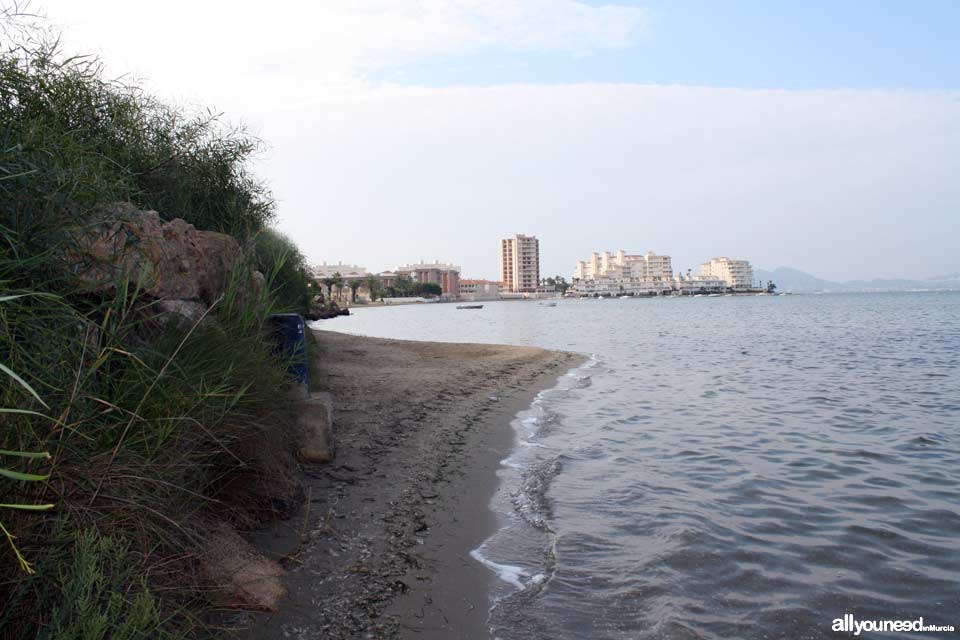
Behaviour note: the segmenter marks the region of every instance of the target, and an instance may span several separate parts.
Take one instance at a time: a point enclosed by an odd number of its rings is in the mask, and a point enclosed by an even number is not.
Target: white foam
[[[550,448],[545,445],[541,443],[537,442],[533,442],[526,440],[520,440],[519,445],[528,447],[545,448]]]
[[[470,555],[475,559],[494,571],[501,580],[510,584],[520,590],[524,589],[524,585],[521,579],[529,575],[523,568],[511,565],[497,563],[484,557],[479,548],[471,551]]]
[[[520,453],[524,448],[551,449],[549,445],[529,440],[525,435],[535,435],[548,415],[545,406],[552,393],[565,392],[573,386],[586,369],[595,366],[599,362],[593,354],[588,362],[564,374],[558,381],[556,386],[538,393],[528,408],[517,413],[514,417],[512,424],[515,431],[515,450],[499,462],[501,467],[521,471],[528,467],[524,460],[527,456]],[[511,523],[500,529],[477,548],[470,551],[470,556],[493,571],[499,579],[520,591],[529,586],[540,586],[549,580],[550,576],[544,573],[537,573],[531,577],[530,573],[521,567],[513,565],[498,563],[484,556],[483,550],[487,542],[495,538],[506,529],[512,528],[516,523]],[[514,508],[499,513],[512,521],[523,511],[532,511],[533,507],[522,500],[520,505],[514,504]],[[501,483],[496,496],[503,496],[506,489]],[[499,499],[495,497],[491,502],[490,509],[500,512],[493,504]]]

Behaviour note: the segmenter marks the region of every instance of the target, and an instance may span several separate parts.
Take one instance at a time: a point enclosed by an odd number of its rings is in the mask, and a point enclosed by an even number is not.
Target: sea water
[[[492,502],[502,527],[472,554],[499,575],[489,622],[493,637],[570,639],[683,638],[834,638],[833,621],[851,613],[859,620],[917,620],[960,628],[960,292],[802,296],[750,296],[560,301],[555,308],[528,302],[487,302],[479,311],[457,310],[453,304],[360,309],[352,316],[320,324],[322,328],[390,338],[530,345],[581,352],[590,357],[516,417],[517,446],[500,468],[501,486]],[[860,637],[946,637],[954,634],[900,633]]]

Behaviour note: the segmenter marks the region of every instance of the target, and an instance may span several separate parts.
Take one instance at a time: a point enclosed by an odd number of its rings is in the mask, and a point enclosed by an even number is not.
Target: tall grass
[[[294,242],[288,237],[272,229],[266,229],[256,236],[254,248],[257,267],[261,272],[271,274],[276,303],[282,310],[302,313],[308,309],[314,296],[320,292],[312,278],[308,275],[306,260]]]
[[[58,505],[51,518],[27,511],[5,518],[27,558],[40,569],[36,577],[23,574],[0,553],[0,598],[6,597],[0,629],[42,629],[47,621],[38,613],[69,597],[50,576],[72,557],[76,531],[96,530],[119,541],[137,541],[129,557],[162,586],[179,580],[180,594],[171,604],[182,605],[186,594],[181,573],[189,574],[210,513],[243,513],[258,508],[256,495],[241,488],[269,470],[262,447],[285,442],[291,417],[286,403],[278,403],[288,385],[283,363],[276,360],[264,336],[264,319],[274,309],[268,292],[251,300],[237,277],[209,315],[215,320],[194,325],[158,326],[133,286],[118,287],[122,294],[84,312],[50,296],[24,295],[4,303],[0,312],[0,350],[4,362],[15,363],[50,408],[46,410],[12,381],[2,387],[3,406],[36,413],[5,413],[0,447],[13,450],[48,449],[52,455],[47,483],[0,482],[0,503]]]
[[[0,53],[0,209],[2,224],[28,242],[49,241],[51,231],[81,222],[94,208],[116,201],[128,201],[157,211],[167,219],[179,217],[201,228],[245,236],[261,230],[275,215],[274,203],[266,187],[248,172],[247,160],[261,149],[261,142],[240,127],[228,125],[217,113],[172,107],[145,93],[139,86],[105,78],[101,63],[95,57],[65,57],[56,41],[21,39]]]
[[[56,504],[52,511],[5,510],[0,516],[35,575],[26,573],[9,546],[0,551],[0,637],[151,638],[186,630],[204,587],[192,578],[208,522],[215,518],[253,518],[260,506],[263,479],[280,478],[285,469],[269,454],[288,439],[289,403],[280,402],[289,384],[283,363],[273,355],[264,334],[266,317],[277,309],[298,307],[303,301],[302,259],[280,240],[270,250],[252,251],[232,272],[230,284],[201,321],[190,324],[163,322],[137,282],[120,275],[108,298],[81,292],[64,257],[73,233],[95,223],[103,205],[123,199],[158,211],[165,218],[181,217],[200,228],[231,233],[251,247],[275,213],[270,193],[248,172],[247,161],[261,143],[211,114],[192,114],[168,106],[130,85],[106,79],[96,59],[64,57],[55,46],[26,28],[19,41],[0,51],[0,363],[12,374],[0,376],[0,450],[50,452],[51,460],[8,456],[0,467],[43,479],[24,482],[0,475],[0,504]],[[249,286],[256,267],[265,270],[267,285],[258,291]],[[8,14],[5,33],[16,32],[16,17]]]

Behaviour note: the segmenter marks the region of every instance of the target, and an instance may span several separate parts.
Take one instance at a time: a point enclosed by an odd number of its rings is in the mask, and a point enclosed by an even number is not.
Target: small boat
[[[542,302],[538,304],[541,306],[552,307],[556,307],[558,303],[554,302]]]
[[[459,305],[455,308],[460,309],[468,310],[475,309],[482,309],[484,305],[480,304],[482,305]]]
[[[618,298],[621,299],[628,299],[632,296],[625,295],[622,295]]]

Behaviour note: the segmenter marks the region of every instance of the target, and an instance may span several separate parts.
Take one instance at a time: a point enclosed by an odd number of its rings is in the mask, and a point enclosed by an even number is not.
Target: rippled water
[[[563,301],[555,308],[520,302],[485,303],[483,311],[457,311],[452,304],[365,310],[324,327],[382,337],[534,345],[591,353],[591,362],[568,375],[517,418],[518,447],[500,471],[504,483],[493,504],[505,526],[475,553],[502,575],[490,623],[498,638],[821,638],[842,636],[831,631],[831,621],[849,612],[862,620],[924,618],[925,623],[960,625],[960,293],[921,293],[631,300]]]

